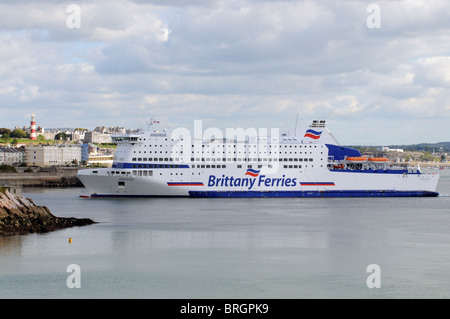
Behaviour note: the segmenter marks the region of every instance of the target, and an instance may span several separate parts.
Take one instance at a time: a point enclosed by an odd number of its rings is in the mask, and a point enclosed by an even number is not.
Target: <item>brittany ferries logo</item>
[[[304,137],[308,137],[314,139],[319,139],[322,133],[322,131],[319,132],[311,129],[308,129],[305,134]]]
[[[244,175],[245,176],[252,176],[250,177],[240,177],[228,176],[222,175],[221,177],[217,177],[213,175],[209,176],[207,187],[247,187],[250,191],[254,186],[261,187],[259,186],[272,187],[285,187],[295,187],[297,184],[297,178],[288,178],[284,175],[278,178],[270,178],[265,175],[259,175],[259,170],[248,169]]]
[[[244,174],[247,175],[254,177],[257,177],[259,174],[260,170],[247,169],[246,173]]]

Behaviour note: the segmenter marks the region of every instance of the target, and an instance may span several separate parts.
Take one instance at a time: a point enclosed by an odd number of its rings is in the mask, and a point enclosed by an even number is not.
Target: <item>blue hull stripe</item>
[[[356,191],[349,190],[345,191],[328,190],[329,191],[247,191],[189,191],[189,196],[195,198],[290,198],[300,198],[317,197],[327,198],[338,197],[435,197],[439,195],[437,192],[425,191],[394,191],[390,190],[382,191],[378,190]],[[91,197],[143,197],[187,197],[188,195],[184,196],[180,195],[138,195],[116,194],[92,194]]]
[[[189,196],[195,198],[269,198],[304,197],[434,197],[439,196],[439,193],[426,191],[282,191],[260,192],[255,191],[237,192],[223,191],[225,192],[210,191],[212,192],[205,191],[190,191]],[[176,195],[138,195],[116,194],[92,194],[91,197],[188,197],[188,196]]]
[[[187,195],[139,195],[119,194],[91,194],[90,197],[93,198],[175,198],[180,197],[185,198],[190,196]]]
[[[138,162],[136,163],[117,163],[113,164],[112,168],[123,169],[128,169],[135,168],[133,169],[146,168],[156,169],[159,168],[172,168],[170,169],[179,168],[189,168],[189,165],[177,164],[143,164]]]
[[[240,197],[255,197],[259,198],[270,197],[420,197],[424,196],[427,197],[434,197],[438,196],[438,192],[422,191],[408,191],[378,190],[344,190],[340,191],[334,190],[328,190],[326,191],[189,191],[189,195],[192,197],[215,198]]]

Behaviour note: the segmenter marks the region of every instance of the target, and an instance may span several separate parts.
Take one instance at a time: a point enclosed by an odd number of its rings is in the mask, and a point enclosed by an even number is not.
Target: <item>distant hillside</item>
[[[402,149],[405,151],[418,151],[423,152],[450,153],[450,142],[441,142],[437,143],[422,143],[418,144],[398,145],[387,145],[371,146],[357,145],[359,146],[351,145],[346,146],[359,149],[381,149],[381,147],[388,147],[391,149]]]
[[[440,152],[449,153],[450,151],[450,142],[441,142],[437,143],[425,143],[406,145],[390,145],[387,147],[392,148],[400,148],[405,150],[406,151],[411,151]]]

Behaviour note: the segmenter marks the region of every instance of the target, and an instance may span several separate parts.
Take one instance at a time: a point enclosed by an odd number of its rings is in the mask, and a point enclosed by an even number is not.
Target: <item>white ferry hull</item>
[[[435,191],[439,178],[438,174],[415,174],[372,172],[368,173],[356,172],[323,171],[319,174],[312,172],[304,174],[290,174],[288,178],[286,174],[260,175],[253,177],[245,177],[246,183],[242,182],[244,174],[227,175],[229,178],[225,186],[222,181],[224,174],[218,173],[205,174],[205,178],[192,181],[182,180],[178,181],[162,179],[155,177],[132,177],[110,176],[106,175],[107,168],[93,175],[91,170],[81,170],[78,176],[93,197],[235,197],[392,197],[415,196],[438,196]],[[289,185],[280,185],[287,180]],[[278,182],[278,187],[272,187]]]
[[[133,177],[127,178],[98,175],[84,175],[82,170],[78,177],[89,192],[92,197],[163,197],[179,197],[190,196],[186,189],[172,187],[168,187],[164,181],[142,177]],[[125,186],[119,186],[119,182],[125,183]]]

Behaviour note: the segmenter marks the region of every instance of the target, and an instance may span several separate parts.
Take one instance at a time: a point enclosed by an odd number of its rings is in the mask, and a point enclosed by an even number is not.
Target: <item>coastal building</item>
[[[57,133],[58,132],[48,131],[44,131],[43,127],[42,130],[39,134],[38,132],[38,136],[41,135],[42,135],[45,140],[54,140]]]
[[[25,146],[25,157],[24,162],[29,166],[39,166],[43,167],[50,166],[63,166],[68,165],[75,162],[78,164],[81,160],[81,146],[77,144],[62,144],[58,145],[43,145]]]
[[[89,157],[88,161],[88,165],[99,166],[108,167],[112,167],[112,166],[114,159],[114,155],[112,154],[102,154],[98,153],[100,154],[90,154]]]
[[[120,126],[112,127],[98,126],[92,131],[98,132],[104,134],[111,134],[122,135],[126,133],[126,131],[124,127],[118,127]]]
[[[87,163],[89,159],[89,144],[87,143],[82,143],[81,145],[80,143],[81,151],[81,163]]]
[[[113,163],[115,150],[114,148],[101,148],[96,145],[92,144],[85,143],[81,145],[82,153],[81,162],[89,165],[98,166],[111,167]]]
[[[86,130],[82,129],[76,129],[71,133],[71,137],[72,141],[83,141],[85,137]]]
[[[402,153],[405,151],[402,149],[392,149],[388,147],[382,147],[381,150],[385,152],[395,152]]]
[[[84,133],[84,142],[87,143],[103,144],[106,143],[112,143],[112,139],[111,134],[107,133],[102,133],[95,131],[89,131]]]
[[[0,164],[3,165],[16,165],[24,162],[24,152],[18,149],[11,147],[0,147]]]

